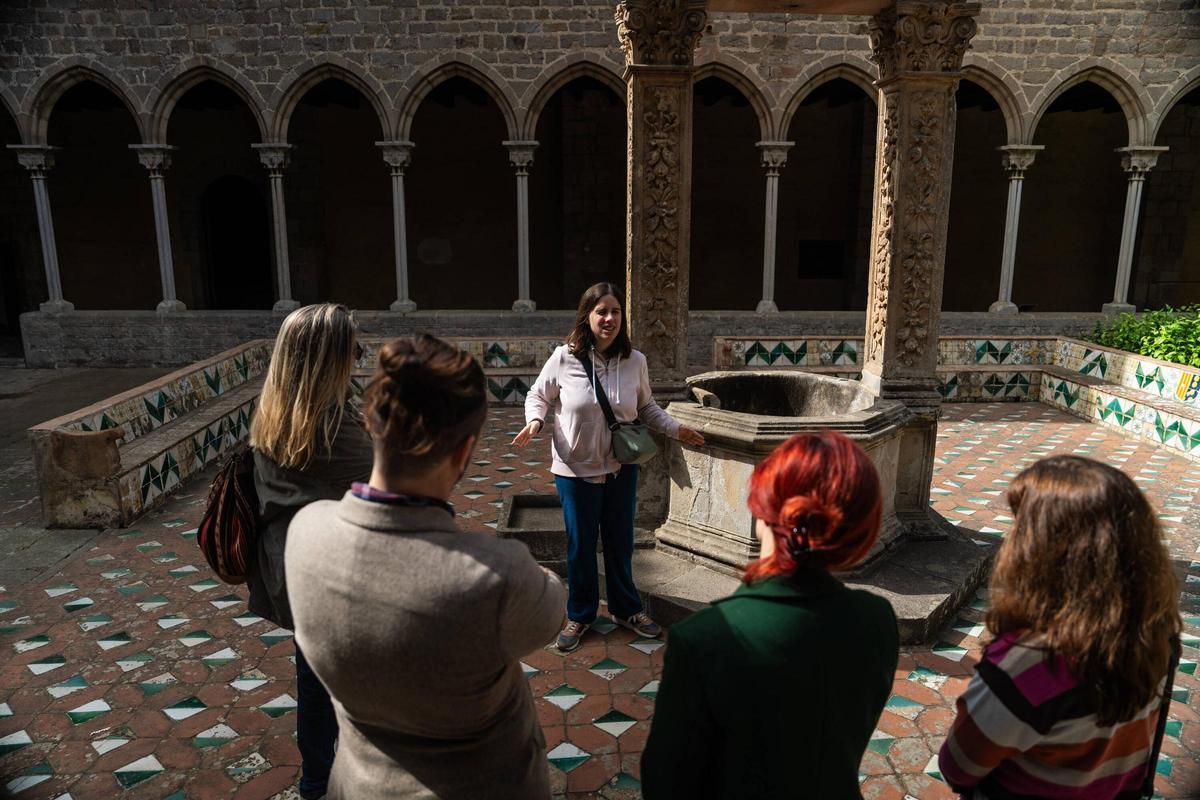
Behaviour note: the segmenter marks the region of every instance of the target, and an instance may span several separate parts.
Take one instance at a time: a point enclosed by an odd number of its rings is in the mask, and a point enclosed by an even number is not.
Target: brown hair
[[[374,440],[377,459],[387,474],[397,476],[410,474],[437,464],[469,438],[479,434],[487,415],[487,392],[483,369],[469,354],[442,340],[426,333],[412,338],[395,339],[381,347],[376,371],[364,394],[364,414],[367,428]]]
[[[991,579],[987,626],[993,634],[1022,633],[1034,634],[1047,649],[1064,657],[1097,707],[1100,724],[1110,725],[1131,719],[1153,699],[1169,667],[1172,636],[1180,630],[1177,583],[1152,508],[1130,477],[1106,464],[1075,456],[1056,456],[1039,461],[1018,475],[1007,491],[1016,521],[1000,547]]]
[[[587,289],[581,296],[573,328],[565,339],[571,354],[576,356],[587,353],[595,344],[589,321],[589,314],[604,297],[611,296],[617,300],[622,312],[619,330],[610,348],[609,354],[615,353],[627,358],[633,350],[628,330],[623,292],[614,283],[600,282]]]
[[[752,514],[767,523],[773,531],[776,545],[773,555],[748,564],[742,580],[747,583],[775,575],[791,575],[801,564],[836,571],[848,569],[863,558],[877,540],[881,522],[881,496],[878,474],[869,457],[861,447],[840,432],[826,431],[816,434],[796,434],[783,443],[752,471],[748,502]]]

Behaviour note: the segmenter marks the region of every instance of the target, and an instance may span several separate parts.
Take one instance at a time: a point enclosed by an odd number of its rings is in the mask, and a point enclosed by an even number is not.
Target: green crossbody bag
[[[614,456],[620,463],[640,465],[649,461],[658,453],[658,447],[647,426],[640,422],[622,423],[618,422],[609,402],[605,391],[596,391],[596,395],[612,436],[612,447]],[[593,367],[589,359],[579,357],[591,383],[595,383]]]

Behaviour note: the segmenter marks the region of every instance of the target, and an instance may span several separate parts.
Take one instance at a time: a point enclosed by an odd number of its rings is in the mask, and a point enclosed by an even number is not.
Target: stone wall
[[[28,367],[182,365],[201,360],[251,339],[274,336],[283,315],[260,311],[190,311],[173,314],[131,311],[79,311],[66,314],[27,313],[21,316]],[[356,310],[355,317],[364,334],[374,336],[406,335],[424,331],[446,337],[498,337],[563,336],[573,322],[573,311],[506,312],[419,312],[411,314]],[[691,312],[687,361],[698,369],[712,364],[714,336],[792,337],[810,335],[861,336],[865,325],[863,312],[783,312],[769,317],[749,312]],[[1100,314],[1025,314],[1017,316],[947,312],[941,316],[942,335],[1012,336],[1027,335],[1083,335],[1093,330]]]

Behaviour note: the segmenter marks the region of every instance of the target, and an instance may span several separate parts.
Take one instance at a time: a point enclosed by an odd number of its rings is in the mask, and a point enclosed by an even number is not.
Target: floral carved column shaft
[[[637,347],[646,354],[655,380],[678,381],[685,376],[687,356],[693,76],[693,55],[707,20],[703,0],[625,0],[615,9],[618,34],[626,57],[627,107],[627,314],[630,333]]]
[[[288,246],[287,221],[283,182],[283,172],[289,164],[292,145],[284,143],[253,144],[252,147],[257,151],[261,163],[268,171],[272,204],[273,238],[277,275],[277,300],[273,307],[274,311],[289,311],[299,307],[299,303],[291,298],[291,279]]]
[[[147,169],[150,180],[157,246],[163,297],[157,307],[158,312],[173,312],[186,310],[186,305],[177,299],[166,197],[164,172],[171,166],[172,153],[178,148],[166,145],[129,145],[135,152],[140,164]]]
[[[48,300],[39,306],[42,312],[57,313],[72,311],[74,307],[72,303],[64,299],[59,268],[52,214],[46,180],[48,171],[53,168],[55,147],[32,145],[8,145],[8,149],[16,151],[20,165],[28,171],[32,180],[42,253],[47,282]]]
[[[976,31],[977,3],[903,0],[872,18],[869,27],[871,58],[878,65],[879,109],[876,174],[863,382],[879,396],[903,401],[916,416],[901,440],[901,463],[907,466],[898,480],[897,511],[903,516],[927,516],[939,397],[936,373],[939,323],[946,244],[956,114],[955,95],[964,53]]]

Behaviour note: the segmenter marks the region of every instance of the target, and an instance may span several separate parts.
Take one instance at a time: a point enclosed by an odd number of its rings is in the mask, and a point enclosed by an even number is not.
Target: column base
[[[1010,301],[1006,301],[998,300],[990,305],[988,312],[1000,314],[1017,314],[1019,311],[1018,306]]]
[[[300,303],[298,301],[290,299],[280,299],[274,304],[272,310],[276,312],[290,312],[300,307]]]
[[[417,307],[416,303],[410,299],[398,299],[389,306],[390,310],[394,312],[409,313],[416,311]]]
[[[775,302],[771,300],[764,299],[759,302],[756,308],[756,313],[761,314],[772,314],[779,313],[779,309]]]
[[[1102,307],[1102,313],[1109,314],[1134,313],[1137,309],[1132,304],[1111,302],[1112,303],[1105,303]]]
[[[39,311],[47,313],[64,313],[74,311],[74,304],[65,300],[50,300],[40,304]]]
[[[169,313],[182,312],[187,310],[186,304],[178,300],[164,300],[157,305],[156,310],[159,313]]]
[[[512,307],[512,311],[525,313],[528,312],[532,312],[536,310],[536,304],[534,301],[527,299],[520,299],[515,301]]]

